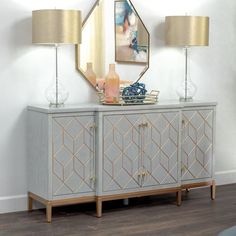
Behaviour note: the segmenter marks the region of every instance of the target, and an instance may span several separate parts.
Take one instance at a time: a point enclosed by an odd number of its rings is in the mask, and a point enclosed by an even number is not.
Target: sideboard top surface
[[[193,101],[195,102],[180,102],[176,100],[168,100],[166,101],[161,101],[153,105],[125,105],[121,106],[113,105],[102,105],[94,103],[86,103],[82,104],[66,105],[61,107],[55,108],[45,104],[43,105],[32,105],[28,106],[28,110],[33,111],[49,114],[63,113],[86,112],[94,112],[99,111],[103,112],[116,111],[129,111],[142,110],[163,109],[175,109],[182,108],[197,107],[201,106],[205,107],[210,106],[216,106],[218,102]]]

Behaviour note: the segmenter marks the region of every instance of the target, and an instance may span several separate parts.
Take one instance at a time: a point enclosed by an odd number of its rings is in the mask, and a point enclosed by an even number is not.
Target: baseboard
[[[0,214],[5,213],[15,212],[22,211],[26,211],[27,209],[27,195],[18,195],[14,196],[0,197]],[[218,185],[222,185],[236,183],[236,170],[231,170],[227,171],[220,171],[215,173],[216,183]],[[45,207],[39,204],[34,204],[34,208],[36,209]]]
[[[23,211],[27,211],[28,207],[28,196],[26,195],[15,195],[17,196],[0,197],[0,214],[7,213]],[[34,201],[33,202],[33,209],[40,209],[45,208],[45,206],[38,202]]]
[[[236,183],[236,170],[230,170],[226,171],[220,171],[215,173],[216,183],[218,185],[223,185]]]
[[[16,212],[21,211],[25,211],[27,208],[27,195],[18,195],[14,196],[0,197],[0,214],[5,213]]]

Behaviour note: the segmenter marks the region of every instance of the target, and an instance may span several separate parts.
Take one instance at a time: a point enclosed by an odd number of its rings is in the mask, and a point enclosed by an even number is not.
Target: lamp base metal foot
[[[183,98],[185,97],[180,97],[179,100],[181,102],[192,102],[193,100],[193,98],[191,97]]]

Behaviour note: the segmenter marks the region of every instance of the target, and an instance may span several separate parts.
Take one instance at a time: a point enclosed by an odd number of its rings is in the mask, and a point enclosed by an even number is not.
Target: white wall
[[[145,0],[132,0],[151,34],[151,65],[143,80],[151,88],[158,88],[161,92],[160,99],[177,99],[175,90],[183,76],[183,55],[181,49],[172,49],[164,47],[163,36],[164,28],[163,24],[165,15],[178,15],[186,13],[196,15],[207,15],[211,17],[210,36],[210,47],[193,48],[191,55],[191,77],[198,87],[197,99],[218,101],[217,116],[216,161],[216,167],[218,183],[236,182],[236,151],[235,147],[236,135],[236,91],[236,68],[234,64],[236,60],[236,0],[221,1],[217,0]],[[26,209],[26,194],[27,190],[26,167],[26,108],[27,104],[45,103],[44,94],[45,89],[53,78],[54,60],[54,52],[52,48],[31,45],[31,10],[45,8],[80,8],[85,16],[95,0],[56,0],[52,1],[44,0],[1,0],[0,17],[0,79],[1,83],[0,92],[1,127],[0,142],[0,212],[20,210]],[[96,97],[93,91],[75,70],[74,59],[74,46],[66,46],[60,49],[60,73],[64,83],[70,92],[69,103],[74,103],[96,101]]]

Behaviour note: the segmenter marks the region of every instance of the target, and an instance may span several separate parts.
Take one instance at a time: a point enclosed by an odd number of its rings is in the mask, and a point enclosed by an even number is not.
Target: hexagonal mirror
[[[104,83],[105,77],[108,72],[109,64],[116,63],[116,70],[120,77],[121,84],[131,84],[140,80],[149,67],[150,41],[150,36],[148,31],[133,4],[130,0],[97,0],[83,23],[82,36],[82,44],[77,46],[76,51],[76,65],[78,70],[81,74],[95,89],[99,90],[99,83]]]

